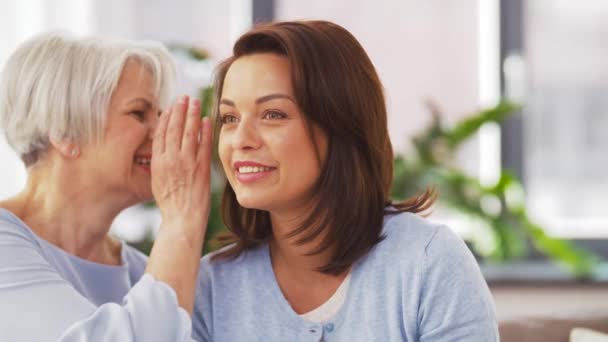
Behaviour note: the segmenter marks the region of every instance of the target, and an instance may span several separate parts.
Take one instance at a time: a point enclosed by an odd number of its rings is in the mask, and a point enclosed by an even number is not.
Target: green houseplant
[[[435,187],[439,192],[438,203],[481,222],[493,240],[492,247],[483,249],[473,241],[472,248],[484,257],[496,261],[508,261],[524,257],[529,251],[531,245],[550,259],[564,266],[577,277],[585,277],[590,275],[598,260],[595,256],[574,246],[566,241],[549,237],[540,226],[532,221],[526,211],[523,199],[523,189],[520,181],[509,170],[503,170],[496,184],[489,186],[482,185],[478,179],[469,176],[454,164],[456,153],[463,143],[476,134],[481,126],[490,122],[500,122],[507,119],[518,107],[508,102],[502,102],[495,107],[482,110],[471,115],[450,127],[445,127],[440,113],[433,104],[429,103],[432,120],[430,125],[413,139],[414,153],[397,156],[395,160],[395,172],[392,193],[394,197],[407,197],[429,186]],[[484,205],[484,201],[494,203],[494,209],[490,210]]]

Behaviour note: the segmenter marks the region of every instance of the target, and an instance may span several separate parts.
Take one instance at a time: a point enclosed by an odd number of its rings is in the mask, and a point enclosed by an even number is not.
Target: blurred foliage
[[[182,54],[194,61],[204,61],[209,59],[209,54],[206,50],[199,47],[176,43],[166,45],[169,51],[173,53]]]
[[[506,261],[526,257],[531,245],[554,261],[564,266],[577,277],[588,277],[599,259],[586,251],[577,248],[567,241],[549,237],[540,226],[530,219],[525,209],[524,192],[521,182],[508,170],[503,170],[496,184],[489,186],[482,185],[478,179],[469,176],[456,166],[456,152],[465,142],[477,133],[480,127],[486,123],[503,121],[519,108],[514,105],[503,101],[495,107],[476,113],[448,128],[444,126],[440,113],[433,104],[429,103],[432,120],[431,125],[413,139],[414,152],[407,155],[397,156],[395,160],[394,182],[391,195],[396,198],[406,198],[430,186],[436,187],[439,191],[438,203],[465,215],[479,222],[491,238],[490,249],[486,238],[485,245],[473,241],[472,248],[479,255],[494,261]]]

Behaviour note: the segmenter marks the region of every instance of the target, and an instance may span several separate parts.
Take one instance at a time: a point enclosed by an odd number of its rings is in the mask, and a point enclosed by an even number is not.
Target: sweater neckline
[[[263,270],[263,274],[271,293],[272,300],[282,316],[288,319],[287,321],[292,329],[300,330],[304,328],[313,329],[323,329],[322,324],[308,321],[293,310],[280,288],[273,269],[270,255],[269,244],[267,243],[259,250],[262,254],[261,259]],[[360,264],[362,259],[353,264],[350,273],[351,277],[348,290],[343,304],[330,321],[324,323],[325,326],[332,325],[332,329],[336,329],[342,324],[351,304],[356,298],[359,287],[358,285],[360,273]]]
[[[43,245],[47,248],[50,249],[74,262],[87,268],[92,268],[112,272],[125,272],[128,268],[126,253],[127,253],[127,246],[123,240],[119,240],[121,247],[121,265],[116,265],[104,264],[91,261],[70,253],[48,241],[44,239],[33,231],[28,225],[12,212],[4,208],[0,208],[0,215],[3,211],[9,218],[26,230],[28,234],[31,234],[39,245]]]

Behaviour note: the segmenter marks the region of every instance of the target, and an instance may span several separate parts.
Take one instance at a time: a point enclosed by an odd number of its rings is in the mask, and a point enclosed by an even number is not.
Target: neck
[[[297,244],[297,237],[284,237],[290,232],[297,228],[301,221],[292,218],[299,216],[279,215],[271,212],[271,218],[273,233],[273,238],[270,243],[270,249],[272,265],[279,288],[296,313],[301,314],[312,310],[328,300],[340,285],[349,272],[345,272],[337,276],[318,272],[319,267],[326,265],[331,259],[333,250],[329,249],[318,254],[312,255],[306,255],[316,249],[326,235],[322,233],[311,241],[304,244]]]
[[[302,224],[301,217],[308,217],[305,215],[283,214],[271,213],[271,220],[273,232],[273,239],[271,240],[270,247],[273,258],[273,264],[280,263],[293,272],[302,273],[307,278],[312,274],[322,275],[317,270],[328,263],[331,259],[333,251],[331,248],[317,254],[311,255],[307,255],[319,246],[326,234],[322,233],[318,235],[315,239],[303,244],[298,244],[297,241],[301,236],[286,237],[291,232]]]
[[[115,264],[120,255],[120,245],[108,236],[111,223],[120,211],[132,204],[106,194],[91,191],[93,187],[80,181],[75,181],[75,177],[68,177],[58,172],[46,172],[42,173],[35,170],[28,170],[28,180],[25,190],[13,198],[1,204],[19,217],[40,237],[73,255],[96,262]]]

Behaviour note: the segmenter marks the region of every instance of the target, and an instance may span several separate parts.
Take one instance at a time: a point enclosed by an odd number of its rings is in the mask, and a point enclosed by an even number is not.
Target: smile
[[[134,161],[136,165],[144,171],[144,172],[149,173],[151,172],[151,161],[152,155],[150,154],[141,154],[136,156],[135,155]]]
[[[248,161],[242,162],[236,162],[234,165],[235,175],[237,180],[241,183],[253,183],[264,179],[273,174],[276,169],[277,168],[268,166],[254,162]]]
[[[242,166],[237,169],[237,172],[241,174],[247,174],[265,172],[271,171],[274,168],[268,167],[248,166]]]
[[[137,157],[136,156],[135,161],[136,164],[144,166],[149,167],[151,163],[151,158],[141,157]]]

